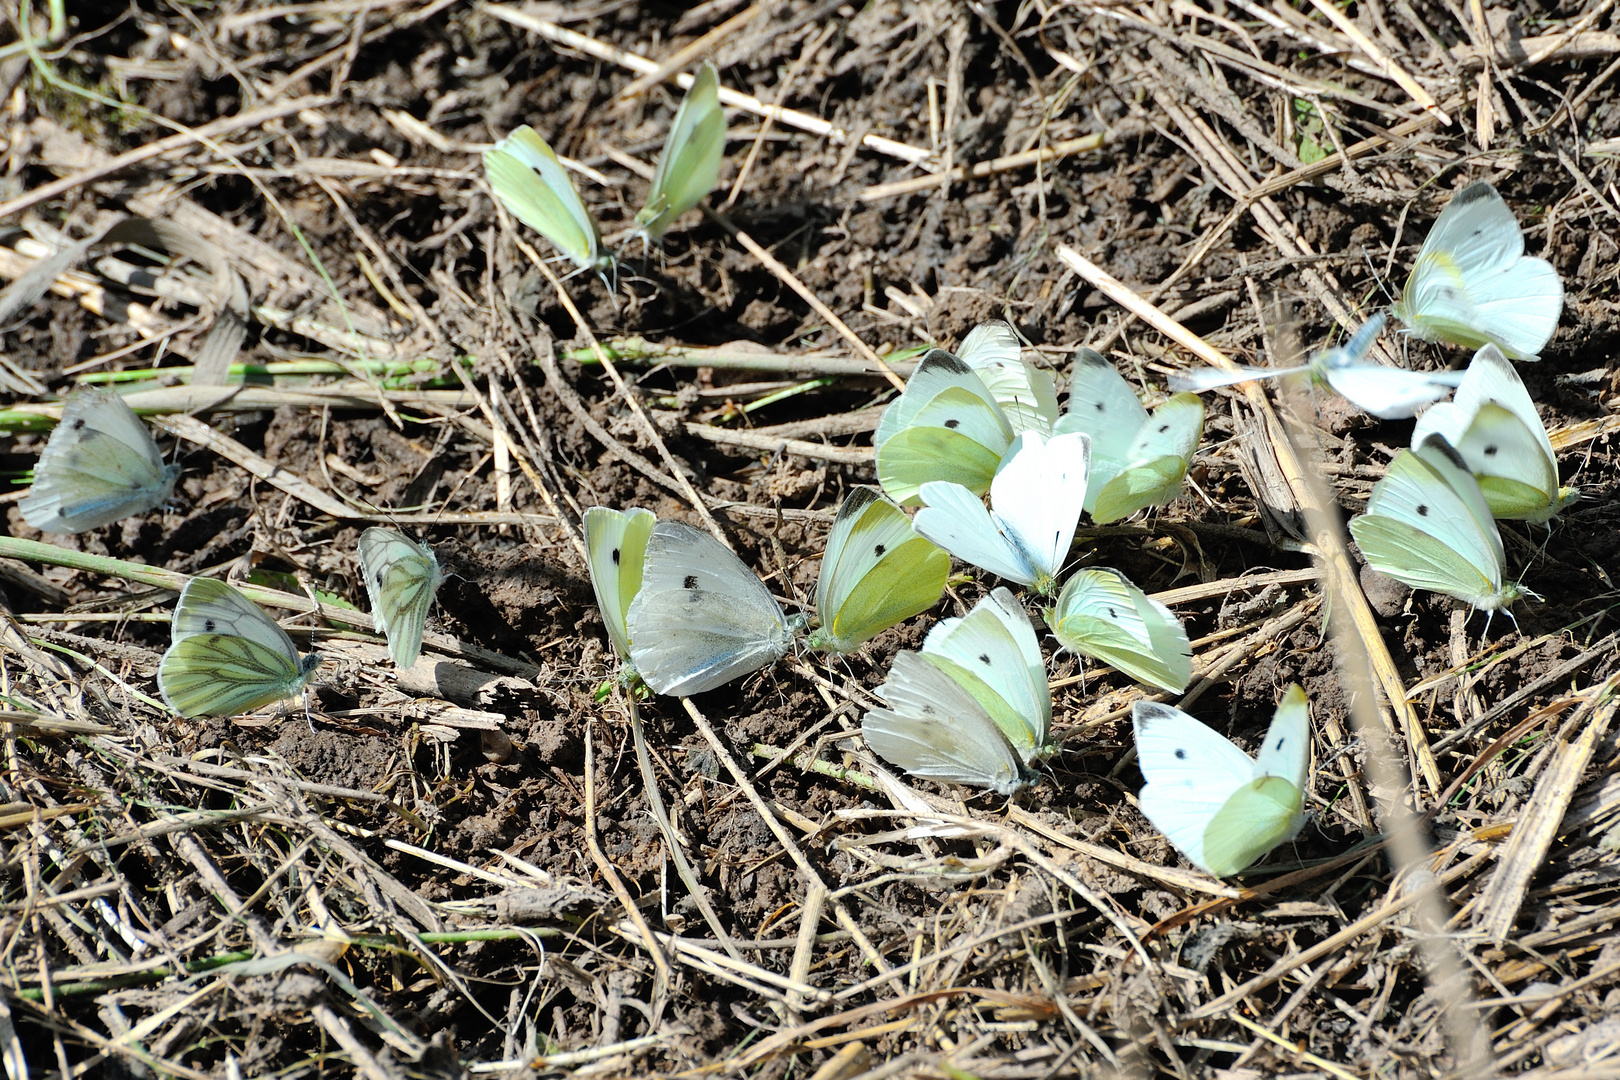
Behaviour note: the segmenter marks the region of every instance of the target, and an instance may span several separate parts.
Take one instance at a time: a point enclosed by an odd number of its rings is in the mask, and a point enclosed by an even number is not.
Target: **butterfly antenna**
[[[1391,249],[1390,260],[1386,267],[1384,272],[1380,273],[1372,259],[1370,251],[1363,247],[1362,252],[1364,259],[1367,263],[1371,275],[1380,292],[1384,295],[1387,302],[1392,306],[1398,303],[1397,299],[1389,290],[1387,286],[1387,275],[1393,262],[1394,250]]]

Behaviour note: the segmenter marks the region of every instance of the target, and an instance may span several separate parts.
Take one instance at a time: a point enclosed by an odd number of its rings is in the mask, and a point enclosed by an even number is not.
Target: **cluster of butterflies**
[[[1192,391],[1273,374],[1306,374],[1379,417],[1411,416],[1455,387],[1456,400],[1429,408],[1350,529],[1371,566],[1414,587],[1442,591],[1491,612],[1522,594],[1506,577],[1497,517],[1544,523],[1576,495],[1560,485],[1549,436],[1508,358],[1531,359],[1552,335],[1563,291],[1549,265],[1526,257],[1517,223],[1490,185],[1476,182],[1453,199],[1425,244],[1396,315],[1419,335],[1478,347],[1464,373],[1418,373],[1366,362],[1384,320],[1377,315],[1348,343],[1299,368],[1193,372],[1171,378],[1175,392],[1150,412],[1106,358],[1087,348],[1076,353],[1067,411],[1060,413],[1053,376],[1027,362],[1013,328],[999,321],[978,326],[956,353],[931,349],[881,419],[874,438],[880,490],[857,486],[840,505],[822,559],[812,615],[788,616],[761,580],[718,539],[646,511],[592,507],[583,518],[589,570],[611,643],[627,673],[659,694],[690,695],[713,689],[783,658],[802,640],[810,650],[847,654],[890,627],[934,607],[944,594],[953,556],[1033,591],[1059,644],[1166,692],[1184,691],[1193,673],[1188,635],[1176,616],[1112,568],[1084,567],[1060,582],[1081,514],[1102,525],[1178,498],[1203,430],[1204,408]],[[919,777],[1012,793],[1039,778],[1039,765],[1054,752],[1051,699],[1036,629],[1018,597],[998,586],[963,616],[933,626],[919,651],[898,653],[860,729],[877,754]],[[1180,709],[1143,701],[1133,708],[1145,813],[1192,862],[1214,875],[1235,874],[1299,830],[1309,758],[1308,707],[1297,685],[1282,698],[1257,760]],[[215,579],[193,579],[180,594],[157,680],[166,703],[182,716],[235,716],[304,691],[321,663],[318,652],[301,655],[282,627],[236,589]],[[57,534],[88,530],[159,506],[170,497],[179,467],[165,463],[148,429],[115,393],[84,389],[70,396],[19,509],[31,526]],[[358,552],[375,622],[400,667],[415,663],[441,572],[431,547],[388,527],[365,530]],[[661,166],[724,140],[712,69],[704,68],[682,108]],[[704,193],[666,180],[637,219],[652,238]],[[489,155],[492,184],[509,158],[540,174],[557,163],[544,143],[518,132]],[[600,256],[594,223],[564,199],[547,223],[570,217]]]
[[[541,136],[525,124],[484,154],[486,178],[497,198],[513,216],[544,236],[580,270],[590,270],[604,276],[618,263],[615,254],[605,247],[597,225],[556,154]],[[657,165],[645,204],[636,216],[632,239],[640,238],[644,245],[658,241],[673,223],[712,191],[718,182],[726,135],[725,117],[719,101],[717,73],[707,61],[699,69],[678,110]]]

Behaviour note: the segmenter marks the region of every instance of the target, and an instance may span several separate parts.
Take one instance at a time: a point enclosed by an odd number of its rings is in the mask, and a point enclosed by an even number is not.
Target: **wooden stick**
[[[858,194],[858,198],[867,202],[942,186],[969,178],[977,178],[1034,164],[1046,163],[1073,154],[1100,148],[1109,138],[1108,131],[1059,142],[1047,147],[1020,152],[943,171],[867,187]]]

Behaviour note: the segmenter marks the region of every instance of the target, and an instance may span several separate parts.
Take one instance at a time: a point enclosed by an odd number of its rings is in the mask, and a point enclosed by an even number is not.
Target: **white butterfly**
[[[1172,374],[1168,382],[1172,390],[1202,391],[1260,378],[1307,375],[1313,384],[1327,386],[1364,411],[1380,419],[1405,419],[1449,393],[1463,379],[1460,371],[1419,372],[1366,362],[1366,357],[1386,322],[1384,314],[1378,312],[1344,345],[1318,353],[1308,364],[1282,368],[1239,367],[1234,373],[1206,367]]]
[[[1056,577],[1065,564],[1085,498],[1090,457],[1090,440],[1083,432],[1046,437],[1029,430],[1016,438],[990,488],[992,511],[970,490],[958,484],[935,481],[923,484],[919,493],[927,505],[915,515],[914,528],[961,560],[1047,595],[1054,591]]]
[[[661,154],[645,205],[637,214],[635,235],[646,241],[657,241],[674,222],[713,190],[717,183],[724,150],[726,133],[725,118],[719,102],[717,73],[712,64],[706,60],[700,67],[677,112]]]
[[[1516,583],[1505,580],[1505,556],[1500,534],[1478,484],[1457,452],[1441,435],[1429,434],[1415,448],[1399,451],[1373,489],[1365,513],[1351,521],[1350,530],[1369,566],[1411,587],[1446,593],[1489,613],[1507,605],[1524,594]]]
[[[1452,197],[1424,242],[1395,313],[1413,334],[1425,340],[1440,340],[1471,348],[1496,343],[1509,358],[1535,360],[1556,329],[1563,307],[1563,288],[1557,273],[1548,261],[1524,255],[1524,236],[1514,215],[1489,181],[1476,181]]]
[[[1054,428],[1058,432],[1085,432],[1091,439],[1091,461],[1085,508],[1099,525],[1119,520],[1145,507],[1166,504],[1179,496],[1190,460],[1203,434],[1204,408],[1197,396],[1183,393],[1168,398],[1150,416],[1126,381],[1103,355],[1087,347],[1077,351],[1067,411]]]
[[[596,222],[585,206],[564,167],[545,140],[527,124],[515,130],[483,155],[486,177],[497,198],[513,216],[541,234],[581,270],[595,270],[607,284],[607,272],[614,267],[616,260],[603,246]]]
[[[178,464],[165,464],[149,429],[117,394],[99,389],[80,389],[67,399],[60,419],[36,465],[34,483],[18,505],[27,524],[43,532],[68,534],[94,529],[159,506],[169,497],[181,469]]]
[[[931,630],[922,653],[902,652],[896,656],[888,677],[876,691],[890,706],[869,711],[862,719],[862,735],[874,752],[920,778],[985,787],[1007,796],[1040,778],[1030,766],[1052,751],[1050,740],[1051,703],[1039,647],[1026,614],[1009,591],[998,587],[963,618],[946,620]]]
[[[397,529],[371,526],[362,533],[359,543],[359,558],[376,628],[385,634],[392,657],[399,668],[411,667],[419,656],[427,615],[443,577],[431,546],[407,537]]]
[[[626,623],[628,609],[641,587],[648,540],[656,520],[655,514],[638,507],[624,512],[594,505],[584,513],[584,523],[588,568],[596,598],[612,647],[622,662],[629,663],[630,641]]]
[[[660,521],[653,526],[647,544],[641,588],[629,606],[626,620],[632,663],[644,682],[659,694],[686,696],[710,690],[782,658],[805,625],[802,617],[788,618],[762,581],[729,550],[709,534],[678,522]]]
[[[917,503],[921,484],[931,481],[950,481],[981,495],[986,491],[1015,435],[1012,426],[992,393],[970,366],[945,350],[933,349],[923,356],[901,395],[885,409],[874,435],[878,479],[886,493],[903,506]]]
[[[1578,497],[1578,489],[1560,486],[1557,461],[1547,431],[1524,385],[1511,364],[1494,344],[1483,346],[1469,364],[1453,402],[1439,404],[1423,413],[1414,427],[1411,443],[1418,446],[1429,434],[1440,434],[1458,451],[1477,480],[1486,502],[1495,517],[1543,524]]]
[[[182,591],[171,622],[172,643],[160,662],[157,681],[165,703],[182,716],[236,716],[300,693],[307,687],[320,663],[320,653],[313,652],[301,657],[285,631],[264,611],[226,583],[210,578],[193,578]]]
[[[1277,708],[1258,758],[1253,760],[1223,736],[1181,710],[1162,704],[1140,701],[1133,705],[1133,723],[1140,767],[1146,782],[1139,795],[1140,810],[1194,864],[1218,878],[1236,874],[1283,842],[1296,836],[1303,823],[1303,795],[1310,757],[1309,710],[1302,688],[1292,685]]]
[[[1015,433],[1032,430],[1049,435],[1057,419],[1059,410],[1054,382],[1051,374],[1023,360],[1021,343],[1011,325],[1002,320],[992,320],[981,324],[968,334],[955,355],[974,370],[1001,408]]]
[[[1118,571],[1100,566],[1079,570],[1067,580],[1054,605],[1046,608],[1045,619],[1064,648],[1101,661],[1146,684],[1176,693],[1184,691],[1192,675],[1190,640],[1180,620],[1163,604],[1147,596]]]
[[[840,507],[826,545],[817,582],[816,608],[819,625],[806,642],[813,649],[842,653],[850,652],[886,629],[933,607],[943,594],[950,571],[950,557],[935,544],[914,532],[910,520],[897,505],[872,487],[853,488]]]

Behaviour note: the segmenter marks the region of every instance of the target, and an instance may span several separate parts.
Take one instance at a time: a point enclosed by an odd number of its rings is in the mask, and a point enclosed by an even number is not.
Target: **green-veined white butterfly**
[[[1031,430],[1018,436],[990,487],[992,509],[987,511],[980,497],[960,484],[932,481],[921,486],[921,497],[927,505],[916,514],[914,528],[958,558],[1011,581],[1029,586],[1042,595],[1050,595],[1066,560],[1086,495],[1090,437],[1078,432],[1053,436],[1050,440]]]
[[[376,628],[386,636],[392,657],[399,668],[410,668],[419,656],[427,615],[443,576],[431,547],[424,542],[412,540],[395,528],[371,527],[363,531],[359,541],[359,558]]]
[[[788,618],[767,588],[738,557],[710,535],[679,522],[659,521],[652,527],[646,549],[641,588],[628,607],[626,621],[632,664],[645,683],[660,695],[685,696],[710,690],[784,657],[803,628],[803,617]]]
[[[903,510],[873,488],[857,487],[849,493],[839,510],[826,546],[817,583],[816,606],[820,625],[808,638],[810,648],[839,653],[849,652],[887,628],[933,607],[940,599],[949,576],[950,557],[930,540],[916,534]]]
[[[1146,782],[1139,795],[1140,810],[1193,864],[1218,878],[1236,874],[1297,833],[1303,824],[1303,795],[1310,759],[1309,709],[1303,690],[1296,684],[1290,687],[1278,706],[1257,759],[1252,759],[1226,738],[1178,708],[1138,700],[1133,707],[1133,724],[1140,768]]]
[[[930,632],[922,653],[902,652],[896,656],[887,679],[876,691],[889,707],[869,711],[862,719],[863,739],[883,758],[922,778],[989,788],[1006,796],[1040,778],[1030,766],[1052,752],[1050,737],[1051,701],[1038,642],[1025,612],[1011,593],[1000,587],[981,600],[967,616],[943,621]]]
[[[1478,484],[1457,452],[1440,434],[1429,434],[1415,448],[1399,451],[1372,491],[1366,513],[1352,520],[1349,528],[1369,566],[1409,586],[1448,594],[1490,614],[1523,595],[1517,583],[1505,580],[1505,558],[1501,536]]]
[[[178,464],[165,464],[149,429],[117,394],[99,389],[80,389],[67,398],[60,418],[36,464],[34,483],[18,504],[26,523],[44,532],[67,534],[90,530],[151,509],[168,499],[181,469]]]
[[[1556,329],[1563,307],[1563,288],[1556,270],[1545,260],[1524,255],[1524,236],[1513,213],[1489,181],[1475,181],[1453,196],[1425,239],[1399,302],[1392,310],[1419,339],[1444,341],[1474,349],[1493,342],[1511,359],[1535,360]]]
[[[1091,470],[1085,508],[1099,525],[1119,520],[1144,507],[1166,504],[1180,495],[1188,466],[1202,436],[1204,417],[1203,403],[1193,394],[1177,394],[1162,402],[1150,416],[1126,381],[1106,358],[1090,348],[1081,348],[1075,358],[1068,409],[1054,429],[1059,432],[1084,431],[1092,440]]]
[[[1179,619],[1163,604],[1147,596],[1119,571],[1100,566],[1077,571],[1067,580],[1054,605],[1047,607],[1044,618],[1062,646],[1110,665],[1142,683],[1180,694],[1186,688],[1192,673],[1190,639]]]
[[[1171,374],[1168,385],[1175,390],[1202,391],[1255,379],[1304,375],[1314,384],[1330,388],[1370,415],[1384,419],[1412,418],[1419,410],[1443,397],[1461,382],[1462,371],[1414,371],[1368,362],[1366,358],[1387,320],[1383,313],[1375,313],[1345,345],[1327,349],[1313,356],[1307,364],[1280,368],[1239,367],[1235,372],[1204,367]]]
[[[594,592],[613,649],[623,663],[630,664],[630,641],[626,623],[628,609],[641,587],[648,540],[656,520],[654,513],[638,507],[624,512],[594,505],[585,511],[584,524],[588,567]]]
[[[1050,434],[1059,414],[1055,385],[1051,374],[1023,360],[1021,343],[1011,325],[1002,320],[991,320],[976,327],[962,342],[956,355],[975,372],[1000,406],[1015,433],[1032,430],[1045,434]]]
[[[1578,497],[1578,489],[1560,486],[1557,461],[1546,429],[1516,370],[1493,343],[1481,348],[1469,364],[1453,402],[1439,404],[1423,413],[1415,426],[1411,441],[1415,446],[1431,433],[1441,434],[1458,451],[1477,480],[1494,517],[1543,524]]]
[[[210,716],[233,717],[295,695],[306,689],[320,663],[320,654],[315,651],[301,657],[288,635],[269,615],[231,586],[214,578],[194,578],[182,589],[171,623],[172,644],[161,660],[157,681],[165,702],[183,717]]]
[[[704,61],[678,110],[667,138],[644,206],[636,216],[636,234],[645,242],[658,240],[674,222],[713,190],[717,183],[726,139],[725,117],[719,102],[717,73],[711,63]]]
[[[920,485],[933,480],[959,484],[978,495],[985,494],[1014,436],[1013,428],[990,390],[968,364],[944,350],[934,349],[925,354],[905,386],[904,392],[885,409],[874,435],[878,479],[885,492],[902,506],[918,503]]]
[[[594,270],[607,281],[606,274],[615,264],[614,256],[604,249],[595,220],[585,206],[560,160],[541,136],[526,125],[515,130],[484,154],[485,174],[494,193],[512,215],[544,236],[581,270]]]

